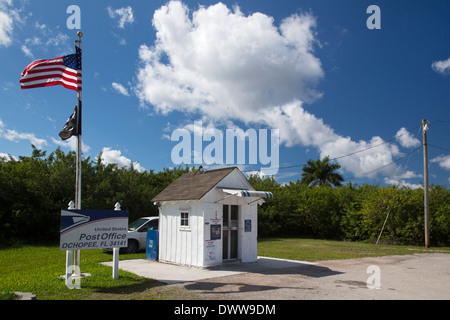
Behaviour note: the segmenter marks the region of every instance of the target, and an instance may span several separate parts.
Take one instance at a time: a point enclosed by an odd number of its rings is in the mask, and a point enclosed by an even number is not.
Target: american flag
[[[39,60],[34,61],[25,68],[22,73],[22,78],[20,79],[21,89],[27,89],[57,85],[61,85],[68,89],[77,91],[82,89],[82,53],[80,48],[76,47],[76,53],[69,55],[53,59]]]

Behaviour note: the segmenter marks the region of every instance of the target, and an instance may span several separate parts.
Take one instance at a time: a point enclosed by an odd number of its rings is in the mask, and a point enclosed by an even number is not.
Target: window
[[[189,227],[189,212],[181,212],[181,216],[180,223],[181,227]]]
[[[149,230],[158,230],[159,219],[155,219],[151,220],[139,229],[139,232],[147,232]]]
[[[152,220],[146,225],[149,231],[150,230],[158,230],[159,223],[159,219],[154,219]]]

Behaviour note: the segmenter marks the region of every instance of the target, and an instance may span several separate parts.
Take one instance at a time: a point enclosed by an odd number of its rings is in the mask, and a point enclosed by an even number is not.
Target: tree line
[[[260,236],[296,236],[343,240],[423,245],[425,236],[424,223],[424,190],[398,186],[382,187],[375,185],[358,186],[351,183],[343,185],[344,177],[336,171],[341,167],[337,162],[331,163],[328,156],[322,159],[308,160],[303,168],[301,180],[283,185],[278,183],[271,177],[261,178],[257,176],[250,176],[250,182],[259,190],[272,191],[275,196],[260,207],[258,212],[259,226],[258,231]],[[429,192],[430,231],[432,245],[450,245],[450,193],[445,186],[431,186]]]
[[[266,199],[265,203],[258,208],[258,237],[286,236],[340,240],[376,242],[380,236],[380,243],[419,245],[424,245],[424,193],[422,188],[414,190],[408,187],[393,186],[385,187],[367,184],[360,186],[349,183],[336,187],[326,184],[321,187],[310,185],[301,180],[285,184],[281,184],[271,177],[261,178],[257,176],[251,176],[250,181],[255,188],[259,190],[271,191],[274,195],[274,199]],[[433,185],[429,189],[430,235],[432,245],[450,245],[450,192],[445,186]]]
[[[55,242],[59,241],[61,209],[66,209],[69,202],[75,198],[76,152],[65,153],[59,148],[47,155],[46,151],[37,150],[34,146],[30,157],[22,156],[17,159],[0,159],[0,243],[9,243],[13,241],[22,241]],[[113,210],[116,202],[120,202],[122,210],[129,210],[129,222],[144,216],[158,216],[158,209],[150,200],[182,174],[189,172],[189,168],[180,167],[172,169],[164,169],[156,174],[153,170],[140,172],[132,168],[120,168],[115,164],[104,164],[99,156],[94,159],[87,157],[82,160],[82,208],[103,210],[108,209]]]
[[[385,222],[380,242],[423,245],[424,238],[423,190],[397,186],[383,187],[376,185],[366,185],[342,184],[344,178],[336,173],[339,165],[329,163],[329,158],[309,162],[303,171],[301,180],[284,184],[279,183],[272,177],[261,177],[254,175],[249,178],[255,189],[274,192],[275,197],[258,207],[258,237],[279,236],[288,236],[357,241],[376,241]],[[25,242],[59,242],[60,213],[75,196],[75,152],[65,153],[59,148],[49,154],[33,147],[31,156],[22,156],[17,159],[0,159],[0,245],[16,241]],[[99,156],[94,159],[87,157],[82,160],[82,208],[97,209],[113,209],[116,202],[120,203],[123,210],[128,210],[130,222],[142,216],[158,216],[158,208],[150,200],[181,175],[196,169],[181,167],[156,172],[152,170],[141,172],[132,168],[120,168],[115,164],[104,164]],[[430,232],[432,245],[450,245],[450,191],[444,186],[431,186],[429,194],[430,212]]]

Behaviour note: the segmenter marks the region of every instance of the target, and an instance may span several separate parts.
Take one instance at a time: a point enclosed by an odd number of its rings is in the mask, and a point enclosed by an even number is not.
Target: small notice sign
[[[128,217],[128,211],[118,210],[61,210],[60,251],[73,250],[96,249],[103,249],[127,247]]]
[[[252,224],[251,222],[253,221],[249,220],[245,220],[245,232],[251,232],[252,230]]]

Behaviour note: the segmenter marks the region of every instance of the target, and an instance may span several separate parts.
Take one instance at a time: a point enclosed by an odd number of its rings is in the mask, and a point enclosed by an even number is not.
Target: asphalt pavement
[[[237,263],[225,264],[219,267],[208,269],[174,265],[146,260],[132,260],[120,261],[118,268],[166,283],[168,288],[175,286],[194,292],[199,299],[252,300],[311,300],[439,300],[450,300],[450,253],[426,253],[396,256],[375,257],[356,259],[321,261],[316,263],[259,257],[257,263]]]

